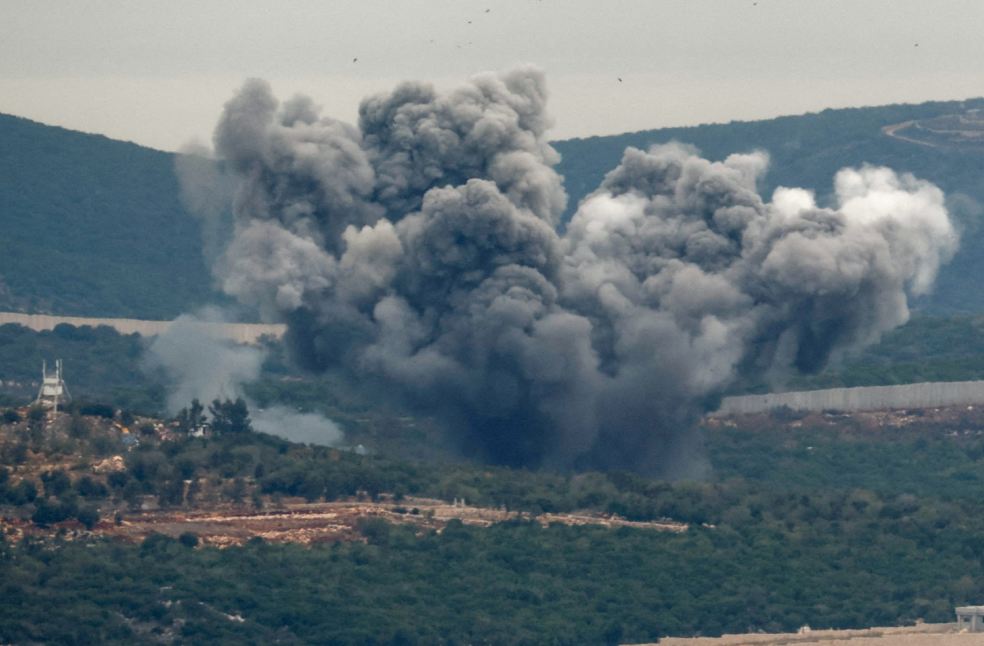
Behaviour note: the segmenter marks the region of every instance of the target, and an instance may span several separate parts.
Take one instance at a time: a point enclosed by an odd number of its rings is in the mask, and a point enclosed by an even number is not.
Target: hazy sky
[[[547,71],[557,138],[805,112],[830,107],[984,96],[984,3],[980,0],[607,0],[575,0],[281,1],[56,2],[0,0],[0,111],[171,150],[194,138],[208,141],[222,104],[247,76],[268,78],[282,99],[299,92],[311,95],[333,116],[354,122],[360,98],[406,79],[427,79],[444,88],[479,71],[502,69],[523,61],[537,64]]]

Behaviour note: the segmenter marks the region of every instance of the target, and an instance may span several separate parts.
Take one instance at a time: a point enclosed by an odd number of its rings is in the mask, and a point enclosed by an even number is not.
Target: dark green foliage
[[[17,411],[13,409],[8,409],[3,412],[2,419],[3,423],[10,424],[16,423],[21,421],[21,417]]]
[[[75,483],[75,488],[79,495],[84,498],[91,498],[98,499],[107,497],[109,493],[105,485],[89,476],[83,476]]]
[[[191,532],[184,532],[178,537],[178,541],[183,545],[190,548],[193,548],[197,546],[199,542],[199,538],[195,533]]]
[[[107,404],[89,403],[80,403],[77,408],[80,415],[101,417],[105,419],[112,419],[115,415],[113,407]]]
[[[6,503],[14,506],[19,506],[29,504],[35,501],[38,494],[36,486],[29,480],[22,480],[14,486],[5,486],[4,489],[5,496],[4,497]]]
[[[109,631],[121,630],[119,615],[162,627],[186,621],[182,634],[192,641],[272,642],[274,633],[289,642],[349,644],[388,643],[398,636],[412,643],[590,643],[655,641],[659,636],[767,630],[794,630],[802,625],[842,627],[951,619],[952,607],[984,592],[977,582],[984,573],[977,551],[979,523],[953,525],[943,532],[924,529],[923,512],[906,512],[891,521],[870,513],[827,521],[822,508],[812,525],[799,520],[814,506],[828,502],[810,500],[786,506],[791,519],[693,529],[685,535],[585,527],[549,527],[519,522],[479,529],[452,523],[443,533],[417,536],[408,528],[390,525],[385,541],[309,547],[269,545],[259,541],[241,548],[188,550],[191,538],[148,537],[140,547],[98,542],[89,545],[67,544],[50,553],[18,546],[5,563],[5,604],[0,609],[0,640],[62,642],[69,630],[92,643]]]
[[[74,498],[60,499],[50,498],[46,497],[37,500],[34,514],[32,516],[32,521],[39,526],[46,526],[55,523],[61,522],[76,516],[79,512],[79,508],[77,503]]]
[[[181,409],[175,418],[178,423],[177,431],[187,433],[197,428],[205,422],[204,407],[197,398],[192,400],[190,406]]]
[[[0,379],[5,382],[4,390],[23,403],[36,396],[36,389],[29,385],[39,379],[42,359],[62,358],[65,366],[65,378],[76,401],[72,408],[81,415],[113,418],[116,407],[129,408],[143,412],[153,413],[163,408],[164,388],[160,380],[147,375],[140,366],[146,341],[137,335],[121,335],[110,327],[77,327],[61,324],[51,331],[36,332],[19,325],[0,325]],[[115,402],[115,406],[104,402]]]
[[[246,403],[242,398],[238,398],[234,401],[227,399],[223,401],[216,399],[209,407],[209,412],[211,416],[211,423],[213,431],[220,434],[240,434],[252,431],[251,423]]]
[[[44,486],[46,496],[61,496],[67,492],[72,486],[71,480],[67,473],[61,469],[46,472],[41,475],[41,479]]]
[[[984,432],[969,427],[871,430],[840,428],[766,428],[704,432],[714,476],[710,481],[670,483],[624,472],[564,474],[457,465],[425,465],[287,443],[260,433],[180,439],[157,448],[142,445],[126,456],[132,479],[114,478],[112,487],[157,489],[192,471],[198,477],[226,472],[229,484],[245,483],[263,463],[259,486],[268,493],[348,495],[397,491],[530,511],[592,509],[640,519],[667,517],[693,523],[683,535],[625,528],[542,526],[527,519],[482,528],[451,521],[440,534],[366,518],[358,527],[365,542],[307,547],[272,545],[256,540],[241,548],[189,550],[197,537],[150,536],[138,547],[101,541],[4,548],[0,589],[9,603],[0,605],[0,642],[142,641],[137,631],[180,627],[183,640],[212,642],[427,643],[597,643],[653,641],[660,636],[791,630],[807,623],[815,627],[853,627],[950,620],[953,604],[970,603],[984,595],[984,515],[980,515],[980,487],[984,480]],[[36,523],[53,523],[73,517],[71,491],[65,497],[37,501]],[[0,470],[0,490],[15,476]],[[82,494],[85,475],[73,487]],[[73,516],[85,519],[84,504]]]
[[[85,505],[78,510],[77,519],[86,529],[91,529],[99,522],[100,518],[98,508],[93,505]]]

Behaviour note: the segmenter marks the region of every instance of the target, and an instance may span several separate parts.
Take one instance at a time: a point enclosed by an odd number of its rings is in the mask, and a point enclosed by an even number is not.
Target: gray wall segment
[[[78,327],[83,326],[95,327],[102,325],[108,326],[123,334],[136,334],[149,337],[161,334],[170,328],[172,321],[159,321],[113,318],[97,318],[0,312],[0,324],[18,324],[36,331],[51,330],[59,324],[66,324]],[[283,337],[285,330],[285,325],[270,324],[220,323],[201,322],[200,325],[206,326],[215,331],[218,336],[243,344],[256,344],[262,336]]]
[[[921,408],[984,404],[984,381],[964,381],[960,382],[928,382],[902,385],[827,389],[822,390],[725,397],[716,415],[759,413],[784,406],[794,410],[820,411],[825,410],[855,411],[908,408]]]

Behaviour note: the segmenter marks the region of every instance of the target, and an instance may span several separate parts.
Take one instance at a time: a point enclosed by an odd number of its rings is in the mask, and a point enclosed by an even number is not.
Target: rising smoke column
[[[238,176],[235,237],[215,270],[225,291],[273,318],[287,320],[294,355],[308,367],[341,372],[374,393],[439,416],[468,452],[495,462],[528,465],[614,465],[666,471],[682,458],[699,399],[722,389],[739,374],[819,369],[831,356],[868,343],[908,318],[907,294],[926,291],[957,242],[937,187],[883,168],[845,169],[835,177],[836,203],[823,208],[803,189],[779,189],[768,203],[755,190],[769,160],[761,153],[734,155],[716,164],[680,144],[626,152],[621,163],[581,205],[562,237],[555,228],[566,199],[553,165],[558,157],[546,141],[545,84],[542,72],[523,68],[502,74],[478,76],[458,90],[441,95],[425,84],[406,84],[362,103],[358,128],[322,117],[308,99],[296,98],[280,106],[265,83],[251,80],[227,105],[215,134],[216,152]]]

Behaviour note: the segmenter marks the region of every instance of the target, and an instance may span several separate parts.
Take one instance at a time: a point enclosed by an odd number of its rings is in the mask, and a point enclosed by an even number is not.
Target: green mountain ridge
[[[176,155],[97,135],[85,134],[0,113],[0,310],[99,316],[171,318],[217,298],[202,253],[201,225],[182,204],[173,168]],[[626,146],[643,148],[673,140],[694,145],[708,158],[720,159],[732,153],[765,149],[772,163],[760,189],[766,197],[778,186],[799,186],[815,190],[820,203],[829,200],[835,173],[844,166],[884,165],[936,183],[947,193],[949,204],[962,232],[961,251],[941,273],[934,293],[915,302],[915,308],[929,313],[984,312],[984,284],[974,278],[984,271],[984,255],[977,252],[984,234],[980,225],[984,192],[984,146],[949,145],[937,136],[930,144],[885,135],[884,127],[914,121],[918,126],[898,129],[897,135],[919,131],[918,122],[971,113],[984,107],[984,99],[841,109],[763,120],[660,129],[552,142],[563,157],[558,167],[570,198],[564,221],[619,161]]]
[[[0,114],[0,309],[44,313],[168,319],[211,299],[211,281],[202,256],[199,224],[180,203],[178,184],[173,171],[174,155],[133,144],[45,125],[17,117]]]

